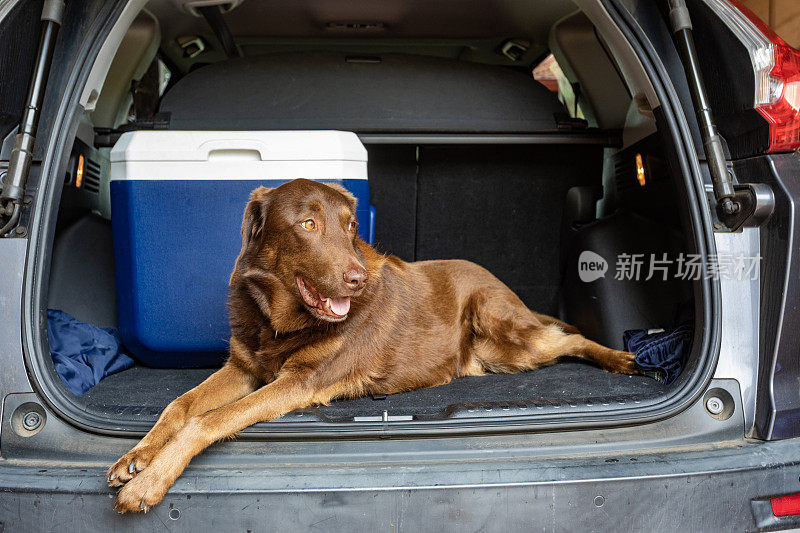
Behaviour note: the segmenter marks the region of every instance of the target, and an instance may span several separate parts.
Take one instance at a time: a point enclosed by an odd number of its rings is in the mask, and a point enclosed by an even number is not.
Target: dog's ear
[[[257,241],[262,237],[273,190],[262,186],[256,189],[251,193],[250,198],[245,208],[241,230],[242,238],[242,250],[245,250],[252,242]]]

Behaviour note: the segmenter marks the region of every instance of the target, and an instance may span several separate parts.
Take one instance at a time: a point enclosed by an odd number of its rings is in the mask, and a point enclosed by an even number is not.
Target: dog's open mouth
[[[308,282],[301,277],[297,275],[296,282],[302,298],[306,305],[315,312],[321,318],[332,321],[339,321],[345,319],[350,309],[350,297],[327,297],[323,296]]]

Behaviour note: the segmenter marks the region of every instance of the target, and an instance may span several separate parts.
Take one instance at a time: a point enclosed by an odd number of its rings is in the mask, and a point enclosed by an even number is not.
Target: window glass
[[[574,88],[565,75],[552,54],[550,54],[533,69],[533,77],[543,85],[553,92],[557,93],[558,97],[569,113],[571,117],[585,119],[584,114],[576,101]]]

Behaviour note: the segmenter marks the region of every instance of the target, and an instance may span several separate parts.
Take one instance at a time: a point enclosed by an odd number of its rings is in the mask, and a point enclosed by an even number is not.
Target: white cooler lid
[[[187,131],[144,130],[124,133],[111,150],[110,163],[141,161],[156,162],[204,162],[212,160],[236,159],[254,161],[350,161],[367,163],[367,152],[355,133],[339,131]]]

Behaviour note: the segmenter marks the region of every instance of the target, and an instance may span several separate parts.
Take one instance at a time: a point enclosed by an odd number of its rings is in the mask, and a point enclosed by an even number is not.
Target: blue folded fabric
[[[116,329],[112,328],[102,328],[80,321],[60,310],[48,310],[48,333],[51,355],[56,371],[70,391],[79,397],[107,376],[131,367],[134,363],[133,359],[120,351],[121,345]]]
[[[672,383],[680,374],[690,351],[694,332],[694,321],[687,321],[670,330],[647,333],[653,330],[629,330],[624,332],[623,337],[626,350],[635,354],[635,361],[642,374],[648,375],[666,385]]]

